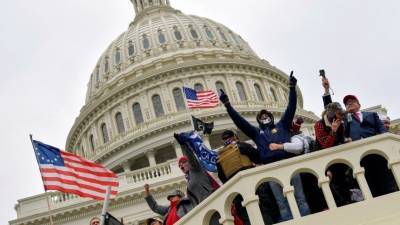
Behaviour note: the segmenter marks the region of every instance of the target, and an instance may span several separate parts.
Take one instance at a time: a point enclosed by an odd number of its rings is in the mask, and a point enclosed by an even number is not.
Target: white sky
[[[52,0],[14,0],[1,3],[0,12],[0,136],[2,156],[0,160],[0,171],[2,182],[0,208],[0,220],[5,222],[17,218],[13,208],[17,200],[43,192],[41,180],[28,135],[32,133],[34,137],[49,144],[63,148],[69,130],[83,105],[89,76],[99,57],[113,39],[126,30],[134,15],[131,3],[127,0],[70,0],[66,1]],[[225,25],[241,35],[251,45],[258,55],[287,73],[294,70],[305,101],[305,109],[320,113],[322,106],[321,98],[322,90],[318,76],[318,70],[324,68],[335,92],[334,99],[339,101],[346,94],[351,93],[358,96],[363,107],[369,107],[381,104],[388,109],[390,118],[400,118],[398,90],[400,81],[400,49],[399,40],[400,2],[396,0],[339,0],[331,1],[309,0],[171,0],[171,4],[185,13],[207,17]]]

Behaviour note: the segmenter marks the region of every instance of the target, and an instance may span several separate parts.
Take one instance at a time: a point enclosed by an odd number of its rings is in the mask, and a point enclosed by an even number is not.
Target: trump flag
[[[75,194],[81,197],[86,197],[98,200],[104,200],[106,193],[107,187],[111,186],[111,197],[115,197],[117,193],[118,184],[117,175],[103,166],[95,163],[77,155],[67,152],[35,140],[32,141],[35,153],[39,166],[45,190],[56,190],[67,193]]]

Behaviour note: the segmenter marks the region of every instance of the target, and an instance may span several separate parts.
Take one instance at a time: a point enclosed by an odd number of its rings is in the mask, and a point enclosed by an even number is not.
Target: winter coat
[[[145,197],[145,199],[148,205],[152,211],[164,217],[164,225],[170,211],[170,206],[168,206],[158,205],[158,204],[152,195],[148,195],[150,196]],[[176,213],[179,218],[181,218],[187,214],[193,207],[189,199],[187,198],[181,198],[177,206],[177,210]]]
[[[194,208],[196,206],[210,195],[212,194],[215,189],[212,186],[210,175],[207,174],[206,170],[202,167],[200,163],[192,151],[188,149],[186,145],[182,145],[182,149],[184,153],[188,158],[189,165],[189,173],[186,177],[187,181],[187,196],[192,203]]]
[[[245,119],[229,104],[225,105],[228,113],[232,120],[239,129],[246,135],[255,142],[260,154],[260,159],[263,163],[267,163],[276,161],[294,156],[295,155],[282,150],[278,151],[272,151],[268,148],[270,143],[275,143],[282,144],[290,141],[291,136],[290,128],[296,111],[297,103],[297,96],[295,87],[290,87],[289,98],[289,102],[285,112],[279,122],[275,124],[273,128],[267,128],[263,129],[259,127],[254,126]]]

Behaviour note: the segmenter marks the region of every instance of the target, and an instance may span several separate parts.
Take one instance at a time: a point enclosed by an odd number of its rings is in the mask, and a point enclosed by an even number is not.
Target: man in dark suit
[[[381,120],[376,112],[361,112],[360,109],[361,106],[356,96],[352,95],[348,95],[344,97],[343,102],[345,106],[348,113],[351,113],[352,119],[350,130],[350,136],[353,141],[358,140],[369,137],[379,134],[385,133],[386,131]]]
[[[347,113],[351,115],[350,119],[345,119],[345,123],[350,129],[350,136],[352,141],[356,141],[358,140],[387,132],[381,120],[376,112],[361,112],[360,110],[361,106],[357,97],[353,95],[348,95],[343,98],[343,102],[346,108]],[[361,161],[361,166],[365,168],[365,177],[370,187],[371,192],[374,197],[397,191],[398,189],[392,173],[387,166],[387,160],[380,156],[373,154],[364,157]],[[330,93],[329,95],[330,86],[327,78],[322,78],[322,84],[325,90],[325,93],[323,97],[324,107],[332,101]]]
[[[343,102],[346,108],[347,113],[351,114],[351,120],[345,119],[344,121],[347,125],[347,123],[351,123],[349,127],[350,127],[350,137],[352,141],[354,141],[373,136],[379,134],[385,133],[386,131],[381,120],[376,112],[360,112],[361,105],[357,97],[353,95],[348,95],[343,98]],[[322,84],[325,90],[323,97],[324,107],[333,101],[329,93],[330,87],[329,81],[326,77],[322,79]]]

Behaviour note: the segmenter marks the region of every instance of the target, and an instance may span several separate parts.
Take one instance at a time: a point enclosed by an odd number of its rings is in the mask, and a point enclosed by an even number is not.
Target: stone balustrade
[[[178,168],[176,160],[172,160],[165,163],[159,164],[155,166],[141,169],[125,173],[118,177],[121,179],[125,179],[127,184],[135,184],[142,183],[151,182],[151,180],[158,180],[163,177],[165,177],[169,175],[171,175],[172,171],[178,171]],[[182,175],[178,173],[177,175]]]
[[[396,192],[386,195],[373,198],[364,174],[365,170],[360,164],[361,159],[370,154],[377,154],[387,159],[389,168],[391,168],[398,186],[400,186],[400,136],[389,134],[384,134],[362,140],[281,161],[240,172],[179,221],[176,225],[208,225],[210,217],[215,213],[220,213],[220,223],[224,225],[234,225],[233,218],[231,214],[231,205],[234,198],[239,194],[244,198],[242,205],[246,207],[251,224],[256,225],[264,224],[259,206],[258,197],[255,193],[258,186],[265,182],[272,181],[277,182],[283,187],[283,192],[287,199],[294,218],[293,219],[279,224],[293,224],[312,225],[322,224],[326,225],[349,224],[377,224],[382,225],[397,224],[400,219],[399,207],[400,203],[400,192]],[[329,185],[330,181],[325,175],[326,168],[337,163],[344,163],[353,169],[353,174],[357,181],[363,194],[364,201],[341,207],[337,207]],[[317,179],[329,209],[325,211],[301,217],[294,195],[294,188],[290,184],[290,178],[299,173],[312,173]]]

